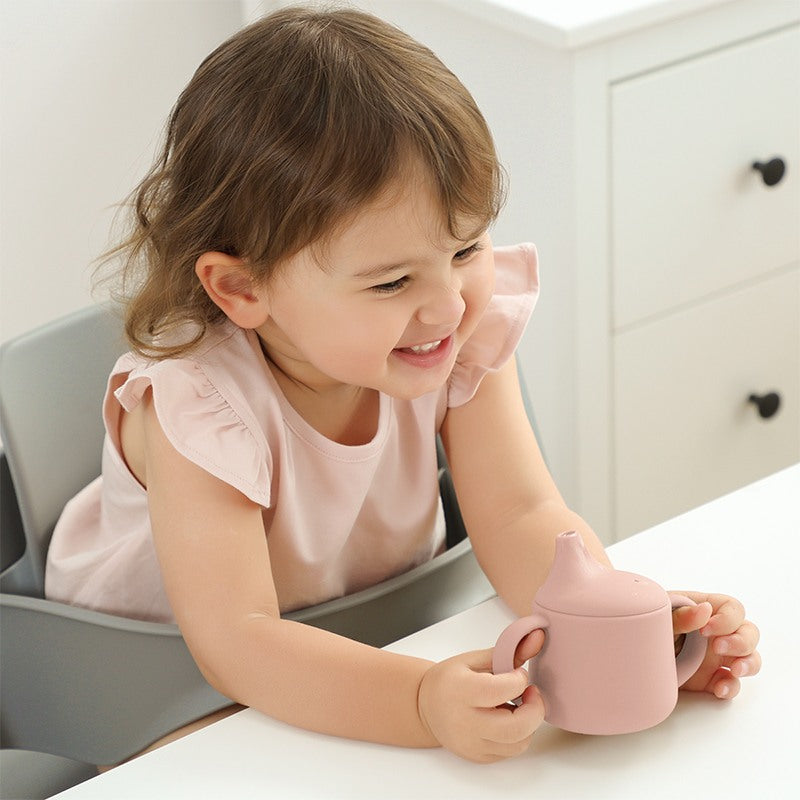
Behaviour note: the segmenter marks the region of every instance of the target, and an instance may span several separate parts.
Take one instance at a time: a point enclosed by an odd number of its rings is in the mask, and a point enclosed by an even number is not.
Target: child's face
[[[307,247],[287,262],[265,287],[271,317],[257,329],[274,361],[283,372],[319,391],[344,384],[375,389],[396,397],[415,398],[442,386],[451,372],[459,349],[473,332],[492,294],[494,265],[490,239],[486,233],[467,241],[457,241],[445,231],[438,202],[425,180],[414,179],[400,190],[386,192],[332,238],[321,263],[314,247]]]

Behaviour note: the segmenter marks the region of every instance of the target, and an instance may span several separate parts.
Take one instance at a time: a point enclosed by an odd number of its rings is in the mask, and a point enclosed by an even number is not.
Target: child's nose
[[[417,317],[420,322],[426,325],[447,327],[458,325],[465,311],[465,302],[460,292],[460,285],[447,284],[432,290],[430,295],[417,312]]]

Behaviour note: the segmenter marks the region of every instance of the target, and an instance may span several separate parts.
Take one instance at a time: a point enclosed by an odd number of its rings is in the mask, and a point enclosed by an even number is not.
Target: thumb
[[[457,657],[462,663],[472,671],[476,673],[486,673],[493,674],[493,664],[494,648],[478,650],[463,653]],[[515,660],[515,668],[514,672],[524,672],[524,670],[516,669],[524,662]],[[505,674],[509,675],[513,674],[512,672],[502,673],[496,673],[499,675]],[[522,642],[518,647],[522,646]]]
[[[673,631],[675,635],[685,634],[703,627],[709,620],[713,612],[713,608],[710,602],[704,602],[691,606],[682,606],[673,610],[672,615],[673,627]]]
[[[492,672],[492,664],[493,648],[469,652],[457,658],[472,672],[468,689],[465,685],[466,700],[477,707],[496,707],[522,695],[529,683],[528,673],[519,666],[510,672],[500,673],[496,675]]]

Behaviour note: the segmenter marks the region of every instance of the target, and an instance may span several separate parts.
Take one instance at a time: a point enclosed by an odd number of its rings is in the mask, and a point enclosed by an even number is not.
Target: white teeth
[[[441,340],[437,340],[426,344],[414,346],[405,349],[410,350],[415,353],[427,353],[439,347]]]

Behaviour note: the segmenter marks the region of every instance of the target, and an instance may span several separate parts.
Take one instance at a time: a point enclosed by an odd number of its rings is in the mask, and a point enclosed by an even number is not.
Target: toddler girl
[[[177,622],[204,676],[225,696],[298,726],[337,735],[407,746],[441,746],[480,762],[522,753],[543,716],[543,702],[522,671],[493,676],[489,651],[463,654],[437,664],[376,649],[281,617],[281,613],[354,592],[427,561],[444,548],[437,480],[435,437],[440,432],[476,557],[499,593],[517,613],[526,613],[552,559],[554,536],[576,528],[598,559],[606,556],[591,528],[565,506],[544,464],[521,402],[513,354],[538,295],[537,260],[532,246],[493,249],[487,230],[502,204],[502,176],[489,131],[470,94],[430,51],[386,23],[361,12],[295,8],[278,11],[234,35],[203,62],[171,112],[163,154],[135,194],[135,224],[125,250],[126,330],[132,349],[113,368],[103,411],[107,430],[102,475],[66,507],[48,551],[47,596],[124,616]],[[758,670],[757,632],[730,597],[695,595],[700,604],[676,615],[675,633],[698,628],[731,647],[724,658],[713,649],[690,687],[732,697],[741,674]],[[519,665],[542,646],[540,632],[519,647]],[[522,694],[518,708],[503,705]]]

